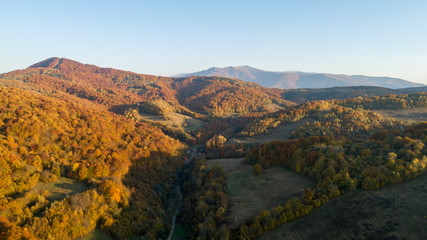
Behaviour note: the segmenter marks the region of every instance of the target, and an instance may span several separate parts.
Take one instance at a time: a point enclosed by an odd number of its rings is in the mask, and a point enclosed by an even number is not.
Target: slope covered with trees
[[[130,106],[138,103],[144,104],[159,100],[163,101],[175,107],[175,111],[182,112],[192,115],[200,114],[214,116],[221,116],[225,114],[271,111],[272,105],[280,107],[291,106],[292,102],[282,99],[280,90],[265,88],[255,84],[233,79],[213,77],[204,77],[172,78],[140,74],[108,68],[102,68],[92,65],[82,64],[78,62],[62,58],[50,58],[27,68],[0,75],[0,78],[8,80],[18,80],[37,91],[52,93],[61,91],[102,104],[116,112],[123,112]]]
[[[207,169],[206,162],[204,155],[199,155],[195,160],[191,168],[187,169],[184,176],[185,181],[183,187],[185,195],[181,216],[181,220],[185,225],[190,234],[189,239],[229,239],[230,235],[226,219],[229,209],[229,203],[226,191],[226,181],[227,177],[223,168],[218,166],[211,169]]]
[[[73,98],[69,102],[43,96],[37,93],[10,88],[0,88],[0,215],[4,216],[2,220],[2,234],[9,237],[21,235],[31,235],[38,238],[70,239],[87,234],[97,226],[117,237],[127,237],[133,235],[144,235],[153,237],[166,236],[169,226],[165,224],[168,218],[166,205],[169,188],[174,186],[174,171],[182,165],[181,151],[186,147],[181,143],[165,135],[159,129],[148,124],[138,123],[105,111],[92,109]],[[40,182],[55,182],[60,175],[86,182],[90,189],[85,192],[68,197],[60,201],[49,200],[49,192],[33,188]],[[136,227],[126,223],[136,220],[140,224]],[[138,211],[138,215],[127,216],[128,211]],[[155,223],[158,227],[152,228]]]
[[[311,125],[313,129],[318,124],[326,125],[321,127],[323,131],[330,126],[335,126],[335,130],[320,132],[314,135],[339,135],[341,131],[349,131],[353,134],[358,132],[369,131],[372,133],[379,129],[400,126],[401,123],[388,119],[385,119],[369,110],[418,108],[427,106],[427,93],[410,93],[412,94],[389,95],[382,96],[362,97],[351,98],[339,100],[315,101],[302,104],[275,112],[255,119],[247,124],[239,134],[243,136],[251,136],[264,134],[269,132],[281,124],[299,121],[305,118],[313,118],[319,121]],[[315,134],[308,132],[297,136],[309,136]],[[337,128],[341,129],[339,132]]]
[[[200,77],[172,78],[152,76],[82,64],[68,59],[51,58],[25,69],[0,75],[0,91],[0,239],[75,239],[97,229],[109,234],[113,239],[164,239],[169,235],[171,219],[176,210],[177,195],[174,191],[179,184],[183,194],[181,212],[178,217],[191,239],[252,239],[279,225],[305,215],[345,192],[360,189],[370,190],[410,179],[425,172],[427,164],[427,124],[414,125],[382,117],[371,110],[419,108],[427,106],[427,93],[345,98],[345,91],[338,89],[310,92],[289,97],[290,91],[264,88],[256,84],[220,77]],[[301,197],[284,200],[282,205],[264,211],[236,228],[229,229],[228,215],[230,210],[226,172],[220,167],[208,168],[204,158],[245,157],[258,176],[267,173],[263,169],[276,165],[285,166],[314,180],[317,185],[314,189],[305,188]],[[178,113],[203,120],[199,127],[187,132],[141,119],[141,113],[166,116],[170,113]],[[287,141],[275,141],[256,146],[230,144],[229,139],[239,135],[247,137],[266,134],[275,130],[280,124],[295,123],[296,128],[288,131]],[[64,177],[85,185],[83,189],[65,197],[55,197],[45,186],[61,182]],[[366,93],[375,95],[371,88],[358,87],[349,95],[356,96]],[[200,144],[186,154],[187,146],[181,142]],[[286,100],[299,97],[299,105]],[[318,98],[338,98],[322,101],[309,101]],[[388,91],[380,88],[377,93]],[[203,147],[204,154],[199,153]]]

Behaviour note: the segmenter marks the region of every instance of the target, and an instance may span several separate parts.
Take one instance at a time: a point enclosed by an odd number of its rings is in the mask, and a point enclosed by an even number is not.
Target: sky
[[[310,1],[306,0],[282,1],[264,0],[255,1],[225,0],[135,1],[126,0],[114,1],[103,0],[43,1],[0,0],[0,73],[21,69],[50,57],[62,57],[102,67],[109,67],[141,73],[168,76],[173,74],[195,72],[209,68],[246,65],[266,70],[279,71],[298,71],[396,77],[427,84],[427,1],[421,0],[384,0]]]

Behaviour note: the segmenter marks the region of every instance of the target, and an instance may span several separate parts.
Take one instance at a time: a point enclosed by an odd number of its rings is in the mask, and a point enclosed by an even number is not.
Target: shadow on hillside
[[[182,166],[182,159],[178,157],[172,157],[164,153],[152,153],[149,158],[137,160],[129,167],[129,171],[123,178],[123,184],[132,191],[129,200],[129,207],[125,207],[119,216],[115,217],[115,221],[109,230],[113,238],[127,238],[129,239],[151,237],[155,236],[159,239],[166,239],[170,230],[170,223],[178,202],[174,200],[179,198],[176,191],[177,172]]]
[[[117,114],[123,115],[126,110],[135,105],[126,104],[122,104],[124,105],[115,105],[110,107],[109,110],[109,111],[113,112]]]

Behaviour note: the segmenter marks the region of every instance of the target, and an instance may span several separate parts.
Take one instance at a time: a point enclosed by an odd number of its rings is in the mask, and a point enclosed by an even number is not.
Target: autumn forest
[[[257,84],[236,79],[215,76],[163,77],[99,67],[61,58],[51,58],[24,69],[0,74],[0,239],[256,239],[268,236],[301,219],[305,219],[350,195],[370,194],[419,179],[427,170],[427,110],[427,93],[423,87],[397,90],[374,87],[351,87],[287,90],[263,87]],[[380,232],[371,239],[399,239],[399,233]],[[421,238],[427,232],[419,231],[414,239]]]

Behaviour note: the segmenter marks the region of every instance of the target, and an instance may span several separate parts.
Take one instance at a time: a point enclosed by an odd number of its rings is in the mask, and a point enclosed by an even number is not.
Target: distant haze
[[[174,75],[178,77],[197,76],[219,76],[231,78],[235,78],[256,83],[266,87],[286,89],[307,88],[324,88],[344,86],[377,86],[395,89],[401,88],[418,87],[423,85],[418,83],[414,83],[403,79],[387,77],[374,77],[359,75],[345,75],[339,74],[317,73],[295,72],[286,71],[282,72],[265,71],[248,66],[229,66],[231,67],[219,68],[214,67],[199,72]]]

